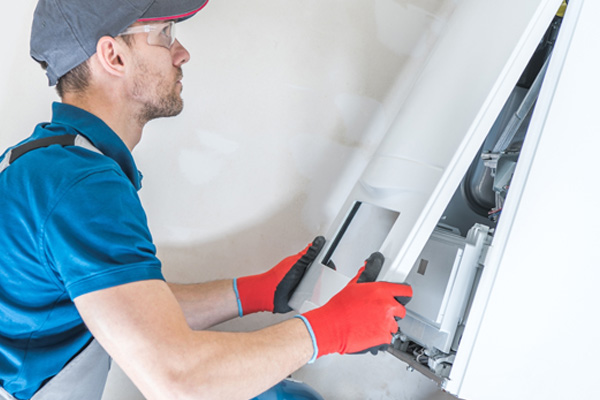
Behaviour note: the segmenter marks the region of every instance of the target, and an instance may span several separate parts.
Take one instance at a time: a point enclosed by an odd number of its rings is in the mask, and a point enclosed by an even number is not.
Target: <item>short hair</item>
[[[60,78],[59,79],[56,86],[56,91],[62,99],[66,93],[82,93],[89,86],[90,74],[89,59],[72,69]]]
[[[68,72],[58,79],[56,86],[56,90],[60,98],[62,99],[66,93],[81,93],[88,88],[91,73],[88,59]],[[134,40],[133,36],[126,35],[122,36],[117,36],[125,42],[128,47],[132,46]],[[48,67],[46,62],[40,62],[41,65],[44,70]]]

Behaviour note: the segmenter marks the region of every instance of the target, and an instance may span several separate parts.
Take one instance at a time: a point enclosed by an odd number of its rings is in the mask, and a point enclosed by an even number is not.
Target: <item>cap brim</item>
[[[156,0],[138,20],[143,22],[144,21],[176,20],[181,21],[190,18],[206,6],[209,0]]]

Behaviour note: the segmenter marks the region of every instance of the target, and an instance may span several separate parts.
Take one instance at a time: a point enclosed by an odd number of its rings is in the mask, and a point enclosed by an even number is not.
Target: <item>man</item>
[[[409,286],[382,282],[369,282],[361,272],[325,306],[257,332],[229,333],[206,331],[211,325],[259,311],[291,312],[287,303],[299,281],[325,243],[321,236],[296,256],[288,257],[264,274],[192,285],[166,284],[137,194],[142,182],[131,154],[148,120],[176,115],[182,110],[181,87],[182,67],[191,56],[175,37],[175,24],[196,14],[208,0],[40,0],[34,14],[30,54],[45,67],[51,86],[56,84],[62,103],[54,103],[52,122],[38,125],[30,138],[5,152],[0,162],[0,399],[100,399],[112,357],[148,399],[212,398],[247,399],[264,391],[303,365],[325,354],[359,352],[389,344],[397,328],[396,319],[405,316],[403,304],[413,295]],[[366,264],[370,274],[382,265],[382,256],[376,252]]]

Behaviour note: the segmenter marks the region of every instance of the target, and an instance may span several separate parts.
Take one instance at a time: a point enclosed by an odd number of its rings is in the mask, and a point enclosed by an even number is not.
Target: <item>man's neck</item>
[[[104,121],[121,139],[131,152],[140,140],[144,125],[135,116],[134,112],[114,98],[110,99],[98,94],[92,95],[69,94],[63,97],[62,102],[82,109],[96,116]]]

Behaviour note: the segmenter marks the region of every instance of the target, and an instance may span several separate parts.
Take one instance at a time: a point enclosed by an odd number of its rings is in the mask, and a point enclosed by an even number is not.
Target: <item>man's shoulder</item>
[[[81,179],[88,175],[95,173],[107,172],[111,171],[123,176],[126,179],[119,166],[113,159],[95,151],[78,146],[66,146],[54,145],[44,148],[40,148],[32,151],[26,154],[8,168],[16,174],[28,175],[32,179],[36,179],[46,181],[51,181],[55,184],[61,182],[66,185],[74,180]]]
[[[122,188],[132,185],[117,163],[111,158],[90,150],[77,146],[48,146],[50,147],[36,149],[22,156],[2,172],[0,179],[0,190],[6,194],[2,202],[8,207],[12,204],[27,204],[26,209],[32,210],[36,209],[45,214],[42,210],[52,207],[64,194],[75,186],[88,186],[91,193],[93,190],[92,185],[103,179],[113,182],[121,182],[121,185],[104,185],[103,190],[109,187]]]

